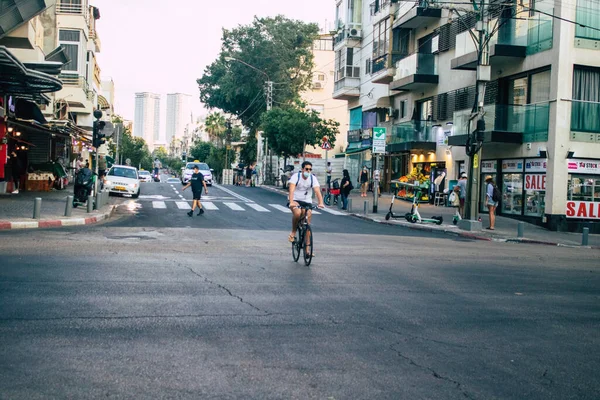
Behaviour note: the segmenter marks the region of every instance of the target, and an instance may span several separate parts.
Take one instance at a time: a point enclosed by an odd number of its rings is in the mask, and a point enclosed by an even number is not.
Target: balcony
[[[388,84],[392,82],[394,77],[396,73],[396,69],[391,65],[395,65],[390,61],[389,53],[384,55],[373,60],[371,72],[372,76],[372,82],[380,84]],[[392,60],[394,58],[392,55]]]
[[[94,92],[90,89],[89,84],[85,77],[74,74],[60,74],[59,78],[63,83],[63,88],[56,98],[65,98],[71,107],[80,108],[84,108],[86,111],[92,107],[91,103],[94,99]]]
[[[418,90],[427,88],[433,85],[437,85],[439,81],[437,73],[436,58],[434,54],[420,53],[416,53],[404,58],[403,58],[396,63],[396,73],[394,77],[394,81],[390,84],[390,90],[405,91]]]
[[[409,151],[415,149],[436,151],[436,139],[432,127],[433,123],[430,121],[413,120],[393,125],[391,135],[388,134],[386,146],[388,152],[400,152]]]
[[[343,47],[356,48],[360,48],[361,44],[362,36],[361,24],[354,24],[350,23],[349,26],[342,29],[334,36],[333,41],[333,46],[335,51],[336,51]]]
[[[56,6],[56,12],[60,14],[76,14],[83,15],[87,17],[88,12],[88,8],[86,0],[79,4],[69,2],[65,2],[58,0]]]
[[[423,4],[419,4],[419,7],[414,7],[414,2],[402,2],[395,14],[395,20],[392,29],[401,28],[414,29],[421,26],[436,22],[441,18],[441,8],[436,8],[426,7],[426,2],[418,2]]]
[[[490,65],[499,66],[513,64],[525,58],[527,54],[527,36],[524,32],[522,35],[517,34],[517,30],[514,26],[510,26],[505,29],[501,29],[490,39],[489,48],[489,61]],[[459,33],[456,37],[455,57],[451,61],[451,69],[468,70],[476,70],[478,61],[477,48],[471,35],[477,36],[479,34],[474,30]]]
[[[484,118],[487,128],[492,127],[484,133],[484,143],[509,143],[518,144],[534,142],[544,142],[548,140],[549,117],[549,102],[543,102],[534,104],[520,105],[507,105],[501,104],[486,106]],[[465,146],[466,141],[468,120],[471,113],[470,110],[463,110],[454,113],[454,135],[449,138],[449,145]],[[474,122],[470,129],[474,131]]]
[[[575,141],[600,143],[600,102],[595,102],[576,100],[572,100],[571,117],[571,140]]]
[[[335,79],[333,97],[334,99],[345,100],[350,100],[357,99],[360,95],[360,67],[354,66],[347,66],[335,72]]]

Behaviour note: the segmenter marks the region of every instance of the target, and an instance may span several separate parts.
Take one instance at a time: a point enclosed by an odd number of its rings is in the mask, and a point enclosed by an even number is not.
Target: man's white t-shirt
[[[289,182],[291,184],[295,184],[294,200],[299,201],[310,203],[312,200],[313,192],[313,188],[319,188],[319,184],[316,176],[312,175],[313,176],[306,179],[300,176],[303,173],[295,173],[291,178]],[[311,177],[312,179],[312,188],[311,185]]]

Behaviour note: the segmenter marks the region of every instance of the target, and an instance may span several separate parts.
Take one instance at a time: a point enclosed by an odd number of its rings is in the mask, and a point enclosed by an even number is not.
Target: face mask
[[[304,178],[308,178],[310,175],[310,173],[306,171],[304,171],[303,174]]]

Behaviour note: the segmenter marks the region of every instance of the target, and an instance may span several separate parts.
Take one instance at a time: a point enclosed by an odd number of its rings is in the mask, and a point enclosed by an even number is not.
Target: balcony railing
[[[595,102],[576,100],[572,100],[571,117],[571,131],[580,132],[600,133],[600,102]]]
[[[428,75],[436,75],[437,71],[434,54],[422,53],[415,53],[398,61],[396,65],[396,74],[395,79],[397,80],[409,76],[417,74]]]
[[[384,54],[386,55],[373,59],[372,66],[372,74],[375,74],[383,70],[387,67],[388,55],[389,54]]]
[[[429,121],[413,120],[411,121],[405,122],[398,124],[392,126],[392,134],[388,136],[387,144],[394,144],[412,142],[435,142],[436,139],[432,129],[433,122]]]
[[[540,142],[547,141],[548,137],[549,119],[549,102],[542,102],[542,103],[519,105],[507,105],[503,104],[489,105],[484,107],[485,113],[484,118],[487,131],[519,133],[523,133],[523,142]],[[463,135],[468,133],[467,127],[471,109],[463,110],[454,113],[453,121],[454,135]],[[471,123],[471,131],[475,130],[475,122]]]
[[[553,45],[553,18],[542,14],[538,14],[537,18],[531,19],[529,21],[529,25],[527,37],[527,54],[534,54],[546,50],[551,49]]]
[[[345,78],[360,78],[360,67],[356,66],[345,66],[345,67],[338,69],[335,74],[335,79],[334,79],[336,82]]]
[[[78,87],[82,88],[88,100],[92,101],[94,97],[94,92],[89,88],[89,84],[85,77],[83,76],[64,74],[60,74],[59,79],[63,82],[64,86],[74,87]]]
[[[56,13],[74,14],[78,14],[87,15],[87,5],[85,1],[82,2],[82,4],[75,4],[68,2],[63,2],[59,0],[56,5]]]

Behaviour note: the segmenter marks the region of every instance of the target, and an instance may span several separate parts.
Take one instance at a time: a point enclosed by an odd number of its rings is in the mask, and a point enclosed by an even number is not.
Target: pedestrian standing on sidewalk
[[[197,164],[194,167],[194,172],[191,177],[187,185],[183,187],[182,191],[191,186],[193,195],[192,209],[186,214],[191,218],[197,205],[199,207],[198,216],[204,213],[204,210],[200,201],[201,199],[202,189],[204,186],[205,194],[208,195],[208,190],[204,178],[203,174],[199,172],[199,168]]]
[[[83,168],[84,164],[83,163],[83,159],[80,155],[77,159],[75,166],[75,171],[76,173],[80,171],[79,170]]]
[[[461,175],[459,180],[457,184],[460,190],[459,195],[459,211],[460,217],[464,219],[465,217],[464,213],[467,190],[467,174],[463,172]]]
[[[361,186],[361,197],[367,197],[367,193],[369,178],[367,166],[363,166],[363,168],[360,174],[359,181],[359,182]]]
[[[326,180],[327,188],[331,189],[331,181],[332,171],[331,162],[327,162],[326,173]]]
[[[349,173],[347,169],[343,169],[343,177],[340,185],[341,189],[342,205],[343,205],[342,210],[347,210],[348,204],[348,198],[350,193],[353,188]]]
[[[490,226],[485,229],[491,230],[495,230],[495,213],[499,200],[497,194],[498,189],[496,185],[493,180],[492,176],[488,175],[485,179],[486,184],[487,182],[486,196],[487,202],[486,202],[489,212]]]
[[[19,187],[20,179],[22,168],[22,163],[15,151],[12,151],[10,157],[11,165],[11,169],[13,180],[14,189],[11,194],[19,194]]]

